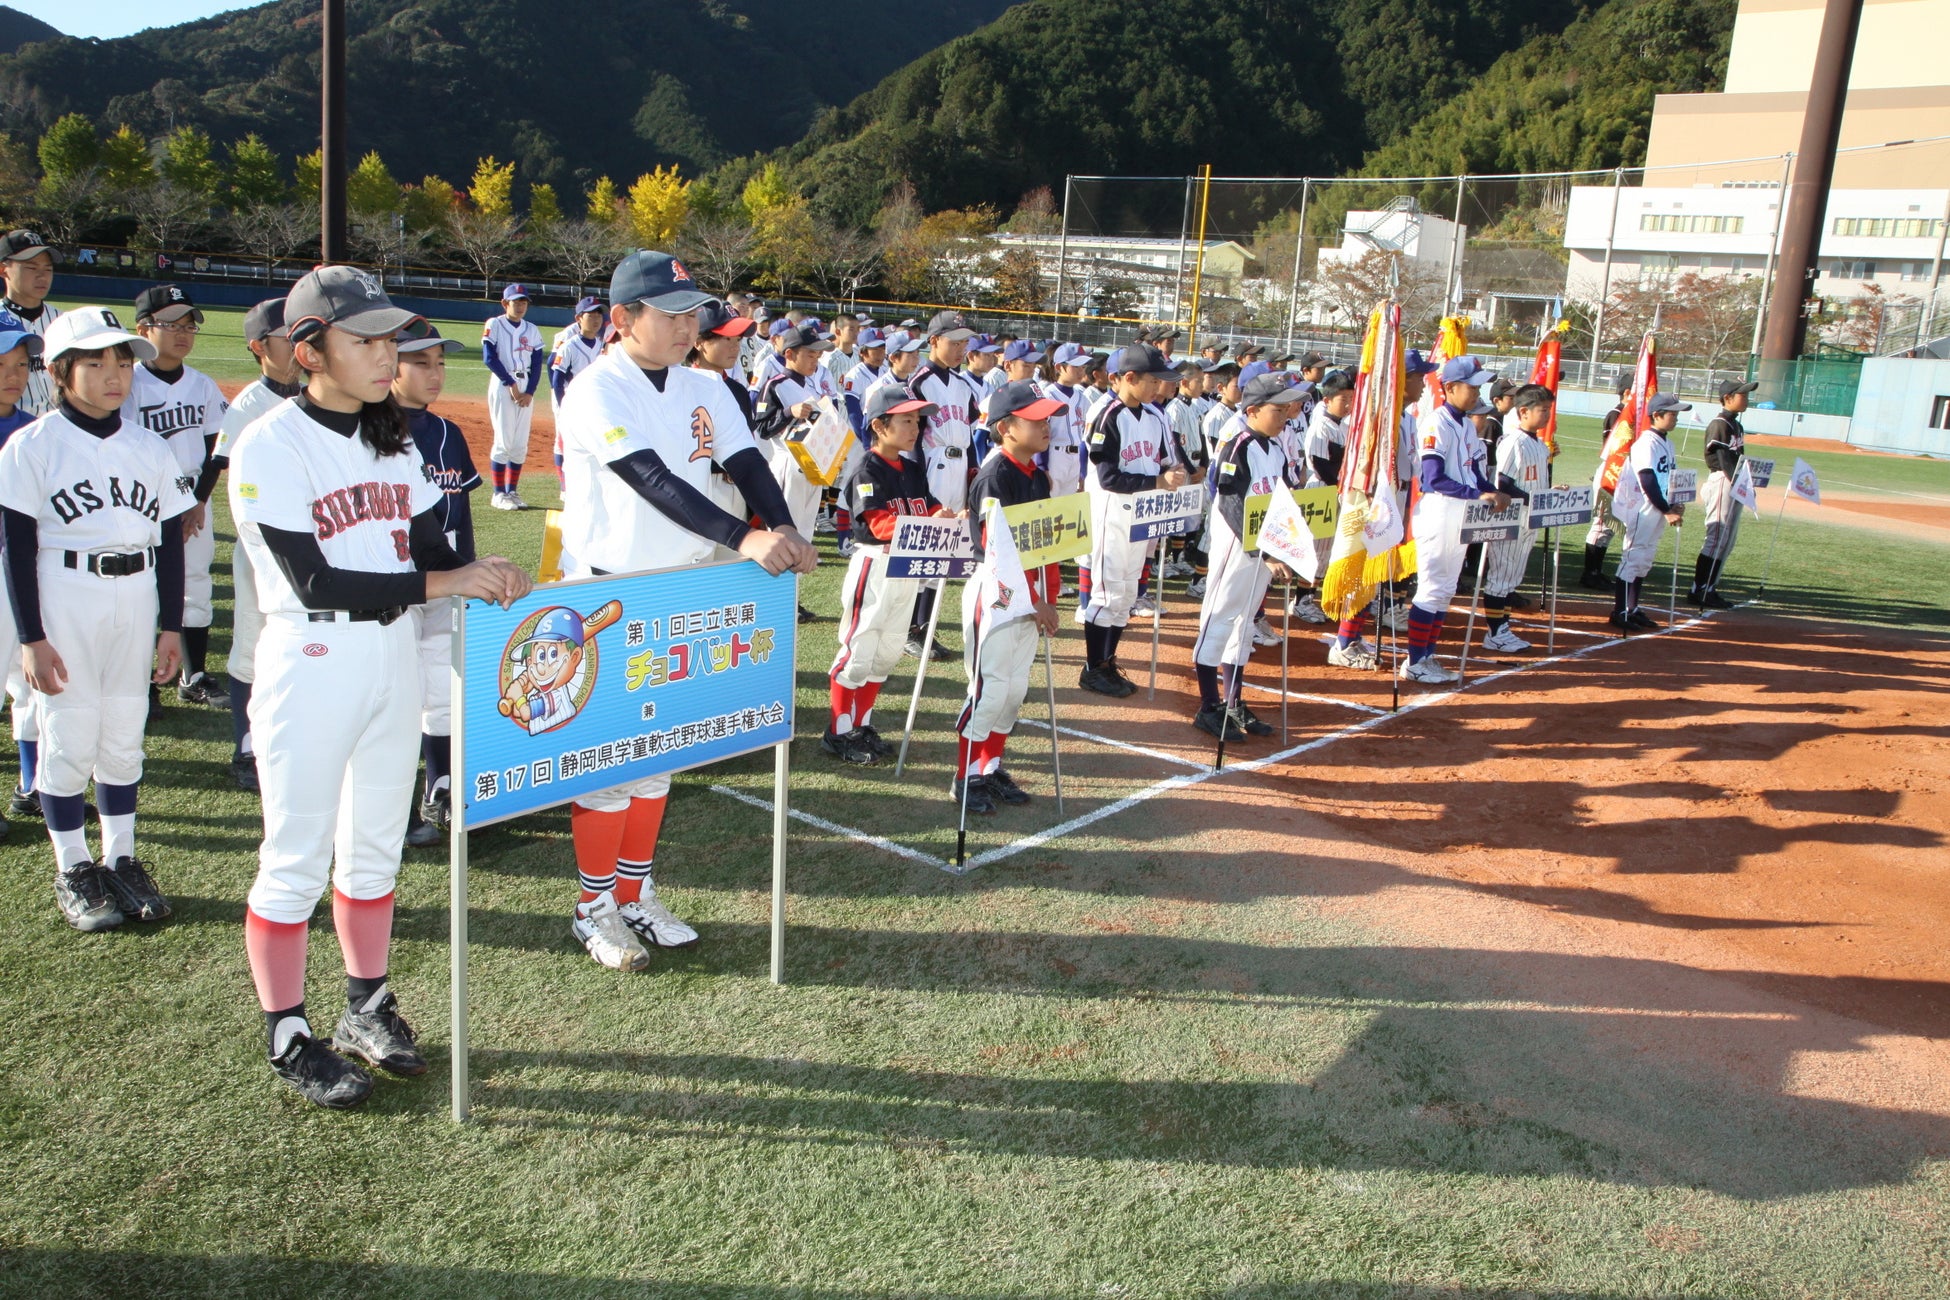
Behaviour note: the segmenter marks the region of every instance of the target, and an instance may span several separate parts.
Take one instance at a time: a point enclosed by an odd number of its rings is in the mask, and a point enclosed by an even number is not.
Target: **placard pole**
[[[1683,513],[1681,522],[1674,524],[1673,529],[1674,538],[1668,611],[1669,619],[1674,622],[1678,621],[1679,614],[1676,595],[1678,574],[1681,562],[1681,551],[1683,540]]]
[[[1476,618],[1477,606],[1480,601],[1488,557],[1488,549],[1492,542],[1480,542],[1479,563],[1472,592],[1458,672],[1458,689],[1465,680],[1470,650]]]
[[[1062,780],[1054,682],[1053,637],[1046,633],[1043,637],[1045,651],[1046,681],[1050,714],[1050,727],[1052,743],[1052,761],[1057,811],[1059,818],[1064,816]]]
[[[938,582],[921,651],[901,745],[897,760],[895,775],[901,776],[909,747],[924,683],[931,657],[942,605],[946,599],[947,583],[945,579]]]
[[[458,788],[450,790],[450,963],[451,1113],[455,1123],[466,1123],[470,1115],[468,943],[468,844],[466,827],[469,790]],[[450,601],[452,623],[450,681],[452,769],[465,774],[465,721],[464,692],[466,600],[455,598]]]
[[[789,785],[790,741],[783,741],[774,746],[775,764],[773,811],[773,868],[771,923],[771,955],[770,978],[774,985],[784,984],[784,955],[787,839],[789,814]]]
[[[1547,531],[1550,539],[1551,567],[1549,603],[1549,626],[1547,636],[1547,657],[1554,656],[1554,645],[1558,614],[1558,597],[1561,578],[1561,555],[1559,529],[1553,528]]]

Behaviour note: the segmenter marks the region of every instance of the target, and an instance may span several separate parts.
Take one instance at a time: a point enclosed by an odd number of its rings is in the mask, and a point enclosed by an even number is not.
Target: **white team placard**
[[[970,519],[945,516],[915,516],[898,519],[888,550],[887,577],[967,579],[977,570]]]
[[[1698,471],[1694,469],[1675,469],[1672,474],[1668,499],[1671,504],[1678,505],[1690,503],[1698,498]]]
[[[1580,525],[1590,522],[1595,508],[1595,492],[1591,485],[1578,487],[1563,487],[1540,490],[1531,494],[1526,527],[1532,530],[1539,530]]]

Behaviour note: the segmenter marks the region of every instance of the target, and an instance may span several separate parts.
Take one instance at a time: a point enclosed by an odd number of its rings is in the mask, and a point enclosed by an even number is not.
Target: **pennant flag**
[[[1655,336],[1649,332],[1643,337],[1635,369],[1634,385],[1622,404],[1620,416],[1607,437],[1602,451],[1597,483],[1602,492],[1616,493],[1620,475],[1638,435],[1650,424],[1649,403],[1658,393],[1656,346]]]
[[[1562,332],[1568,328],[1568,321],[1559,321],[1555,328],[1540,340],[1537,354],[1530,377],[1530,383],[1545,387],[1556,397],[1560,387],[1562,371]],[[1549,457],[1554,459],[1558,450],[1555,438],[1557,427],[1557,413],[1554,401],[1547,422],[1539,435],[1547,447]]]
[[[1751,468],[1749,463],[1743,456],[1733,481],[1731,493],[1735,503],[1759,514],[1759,506]]]
[[[1318,579],[1320,571],[1319,548],[1304,514],[1285,481],[1275,484],[1272,498],[1258,534],[1258,549],[1268,558],[1284,564],[1302,578],[1312,583]]]
[[[1392,303],[1378,306],[1371,314],[1355,388],[1355,405],[1347,424],[1348,435],[1339,487],[1340,514],[1325,573],[1320,578],[1320,602],[1330,616],[1366,607],[1378,583],[1388,577],[1388,558],[1400,540],[1398,527],[1393,542],[1375,550],[1366,539],[1366,526],[1376,510],[1399,516],[1396,489],[1405,376],[1400,306]],[[1413,570],[1412,556],[1404,566],[1397,560],[1396,574]]]
[[[1004,518],[1001,505],[995,502],[985,523],[984,557],[976,572],[975,581],[985,624],[993,626],[1035,613],[1028,582],[1012,532]]]
[[[1371,554],[1383,555],[1404,543],[1406,533],[1405,521],[1394,493],[1389,491],[1378,496],[1363,531],[1364,543]]]
[[[1789,485],[1789,492],[1818,506],[1821,502],[1819,483],[1816,470],[1803,459],[1797,457]]]

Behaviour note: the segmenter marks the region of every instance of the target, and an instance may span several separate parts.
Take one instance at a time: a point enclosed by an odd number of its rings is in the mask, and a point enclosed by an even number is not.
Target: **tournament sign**
[[[1273,501],[1272,492],[1247,496],[1243,511],[1243,533],[1241,544],[1243,550],[1249,552],[1259,550],[1259,536]]]
[[[1591,521],[1595,506],[1594,487],[1586,486],[1543,489],[1531,493],[1526,527],[1536,531],[1581,525]]]
[[[1026,570],[1090,554],[1092,542],[1089,493],[1079,492],[1045,500],[1028,502],[1005,508],[1004,517],[1010,529],[1022,566]]]
[[[1132,522],[1129,534],[1129,541],[1147,541],[1158,537],[1194,533],[1204,526],[1205,490],[1203,483],[1195,483],[1176,489],[1162,489],[1138,493],[1132,499]]]
[[[1694,469],[1676,469],[1672,471],[1668,500],[1671,505],[1687,504],[1696,500],[1698,496],[1698,471]]]
[[[1524,527],[1524,502],[1514,500],[1502,511],[1493,510],[1486,502],[1479,501],[1467,503],[1458,541],[1463,545],[1516,540]]]
[[[977,569],[969,519],[946,516],[917,516],[898,519],[888,550],[886,576],[896,578],[965,580]]]
[[[1747,458],[1745,462],[1749,469],[1752,483],[1755,488],[1763,488],[1770,485],[1772,475],[1776,467],[1776,460],[1769,459]]]

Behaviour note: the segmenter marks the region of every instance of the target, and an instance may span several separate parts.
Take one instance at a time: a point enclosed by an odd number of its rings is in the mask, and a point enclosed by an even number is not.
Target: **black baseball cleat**
[[[879,757],[870,740],[857,728],[843,735],[829,730],[822,736],[821,747],[829,754],[847,763],[866,766],[878,764]]]
[[[1627,616],[1627,621],[1634,630],[1657,630],[1662,626],[1644,612],[1642,608],[1634,608]]]
[[[422,849],[436,847],[448,837],[440,828],[431,824],[416,814],[411,820],[404,837],[404,842],[407,847]]]
[[[63,916],[74,929],[85,933],[117,928],[125,919],[104,868],[92,862],[80,862],[58,871],[54,884],[55,897]]]
[[[44,818],[38,791],[32,790],[23,791],[16,788],[11,797],[8,806],[10,814],[23,817]],[[87,802],[84,806],[84,822],[92,823],[97,820],[98,810],[94,804]]]
[[[998,767],[995,771],[985,774],[982,779],[992,797],[1010,805],[1023,805],[1031,802],[1032,797],[1020,788],[1011,775],[1004,769]]]
[[[179,683],[176,690],[178,699],[184,703],[202,705],[214,708],[229,708],[229,694],[206,673],[199,672]]]
[[[1194,719],[1194,724],[1198,729],[1215,738],[1221,738],[1230,743],[1246,739],[1246,734],[1237,721],[1221,706],[1211,706],[1200,709]]]
[[[1708,589],[1696,603],[1703,609],[1725,610],[1734,608],[1731,602],[1725,600],[1715,589]]]
[[[373,1077],[358,1064],[344,1058],[307,1034],[295,1034],[280,1055],[268,1058],[273,1071],[308,1101],[328,1109],[348,1109],[366,1100],[373,1090]]]
[[[172,908],[166,897],[161,894],[147,868],[147,864],[129,857],[122,857],[103,871],[119,909],[127,920],[159,921],[171,915]]]
[[[981,776],[956,778],[951,789],[958,804],[965,803],[967,813],[971,815],[990,815],[996,813],[996,806],[991,795],[987,779]]]
[[[152,682],[149,687],[146,721],[151,724],[157,723],[163,720],[165,712],[162,702],[158,685]]]
[[[1261,737],[1273,734],[1275,728],[1262,720],[1242,702],[1234,702],[1231,707],[1232,716],[1235,723],[1246,731],[1250,736]]]
[[[1624,634],[1628,635],[1637,629],[1630,621],[1627,615],[1622,612],[1615,612],[1607,618],[1608,625]]]
[[[856,727],[855,734],[863,736],[877,757],[891,757],[897,754],[898,746],[880,736],[876,729],[871,726]]]
[[[1121,665],[1116,659],[1110,659],[1102,666],[1121,687],[1121,695],[1128,696],[1136,693],[1138,689],[1137,685],[1122,671]]]
[[[239,755],[232,758],[229,767],[232,782],[241,790],[255,793],[260,791],[260,785],[254,757],[250,755]]]
[[[429,1066],[418,1050],[414,1033],[399,1013],[395,996],[387,989],[378,1004],[370,1009],[356,1012],[349,1008],[342,1014],[333,1034],[333,1045],[338,1051],[393,1074],[410,1076],[424,1074]]]
[[[1579,584],[1582,588],[1604,591],[1609,591],[1612,585],[1612,580],[1608,578],[1600,571],[1587,571],[1579,577]]]
[[[444,834],[451,825],[451,812],[449,791],[444,788],[436,790],[419,805],[419,814],[421,819]]]
[[[1084,689],[1115,698],[1122,698],[1128,693],[1125,688],[1126,684],[1105,666],[1087,666],[1081,671],[1078,685]]]
[[[801,604],[797,612],[797,620],[801,625],[818,621],[819,616]]]

